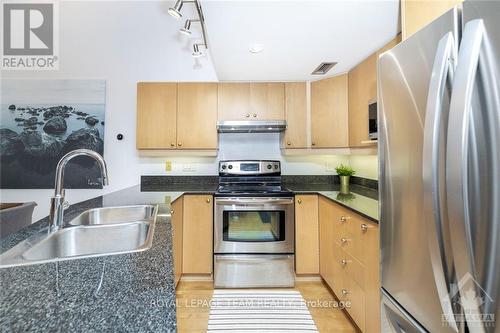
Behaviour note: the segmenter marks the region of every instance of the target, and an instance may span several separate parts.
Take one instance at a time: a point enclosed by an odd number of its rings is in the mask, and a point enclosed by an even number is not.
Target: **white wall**
[[[170,1],[117,1],[107,2],[97,1],[73,2],[60,2],[60,69],[56,71],[34,71],[2,72],[2,78],[24,78],[105,79],[107,83],[106,104],[105,150],[104,155],[109,167],[110,185],[102,190],[67,190],[66,195],[71,204],[99,195],[140,183],[140,174],[193,174],[216,175],[217,159],[242,158],[266,158],[282,160],[284,174],[331,174],[335,165],[349,162],[349,157],[341,156],[285,157],[280,155],[278,134],[270,134],[263,136],[250,136],[246,135],[222,136],[220,140],[220,152],[218,158],[196,158],[140,157],[135,147],[136,85],[137,81],[218,81],[210,57],[203,57],[196,60],[192,58],[189,41],[181,38],[177,31],[182,22],[172,19],[167,13]],[[38,203],[34,216],[35,221],[47,215],[52,190],[0,190],[0,202],[19,202],[34,201]],[[167,173],[164,169],[166,159],[173,162],[173,172]],[[183,164],[192,164],[194,171],[183,172]],[[115,140],[118,133],[124,134],[124,141]]]
[[[356,176],[365,178],[378,180],[378,155],[352,155],[348,157],[350,166],[356,170]]]

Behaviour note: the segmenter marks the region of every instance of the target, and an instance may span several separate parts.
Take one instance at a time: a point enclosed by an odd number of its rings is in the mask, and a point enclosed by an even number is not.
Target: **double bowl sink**
[[[158,208],[153,205],[138,205],[136,206],[110,207],[92,209],[85,211],[56,231],[50,232],[46,230],[26,239],[0,255],[0,268],[51,262],[72,259],[138,252],[149,249],[152,243]]]

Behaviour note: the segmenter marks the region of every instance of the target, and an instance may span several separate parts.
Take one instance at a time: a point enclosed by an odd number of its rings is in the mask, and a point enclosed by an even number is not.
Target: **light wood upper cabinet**
[[[319,274],[319,235],[318,212],[318,195],[297,195],[295,198],[295,230],[296,248],[295,252],[296,268],[296,274]]]
[[[137,117],[136,140],[136,145],[138,149],[164,149],[175,148],[176,144],[177,132],[176,118],[177,112],[177,83],[151,83],[137,83]]]
[[[349,72],[349,147],[356,147],[364,146],[363,141],[369,141],[369,121],[368,106],[370,101],[376,101],[377,97],[377,74],[376,70],[377,62],[377,53],[374,53]]]
[[[437,18],[456,5],[461,3],[463,0],[401,0],[402,31],[403,39],[406,39],[413,34]]]
[[[285,118],[287,122],[287,128],[283,137],[283,147],[287,149],[290,148],[307,148],[307,110],[307,86],[305,82],[291,82],[289,83],[285,83]]]
[[[311,84],[311,128],[312,144],[313,148],[340,148],[348,146],[348,75],[344,74],[330,78],[313,82]]]
[[[219,83],[218,88],[218,120],[241,120],[250,118],[250,83]]]
[[[216,128],[217,118],[217,83],[178,83],[178,90],[177,132],[177,147],[180,149],[217,149],[217,132]]]
[[[182,252],[183,242],[183,197],[180,197],[172,203],[171,208],[171,219],[172,231],[173,245],[174,267],[174,276],[175,286],[177,286],[182,274],[182,258],[183,256]]]
[[[284,119],[284,83],[220,83],[218,93],[218,120],[280,120]]]
[[[377,101],[377,61],[380,54],[390,49],[396,45],[401,41],[401,36],[399,35],[392,40],[378,51],[374,53],[351,70],[348,74],[348,87],[349,103],[348,107],[349,137],[349,147],[361,147],[365,146],[374,147],[365,141],[369,140],[368,106],[371,101]]]
[[[184,195],[183,202],[183,255],[182,270],[183,274],[212,274],[213,248],[213,201],[211,195]]]
[[[252,118],[259,120],[281,120],[285,119],[284,113],[285,107],[284,108],[285,98],[285,87],[284,83],[250,83],[250,97]]]

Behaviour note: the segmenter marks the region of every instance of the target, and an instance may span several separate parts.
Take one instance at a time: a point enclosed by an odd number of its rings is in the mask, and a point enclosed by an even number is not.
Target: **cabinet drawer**
[[[365,267],[355,258],[340,248],[340,253],[338,262],[345,274],[348,279],[353,279],[364,291],[364,285]]]
[[[343,300],[344,298],[341,290],[345,288],[345,271],[341,265],[342,251],[338,244],[334,243],[333,246],[334,256],[333,254],[334,261],[331,263],[333,272],[333,285],[330,285],[330,287],[333,291],[339,300]]]
[[[365,293],[362,288],[358,285],[354,279],[347,278],[345,281],[345,288],[341,291],[345,295],[343,300],[351,302],[349,307],[346,307],[348,313],[353,319],[362,332],[365,332],[365,317],[366,313],[365,302]]]
[[[343,248],[363,264],[367,264],[369,260],[373,260],[375,254],[378,250],[378,226],[358,216],[354,216],[349,221],[346,227],[346,238],[349,240],[347,245]]]

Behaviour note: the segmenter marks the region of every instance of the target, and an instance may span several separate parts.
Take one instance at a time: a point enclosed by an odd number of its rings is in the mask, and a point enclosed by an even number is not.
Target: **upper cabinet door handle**
[[[250,116],[250,114],[248,112],[246,115],[246,118],[249,118]]]

